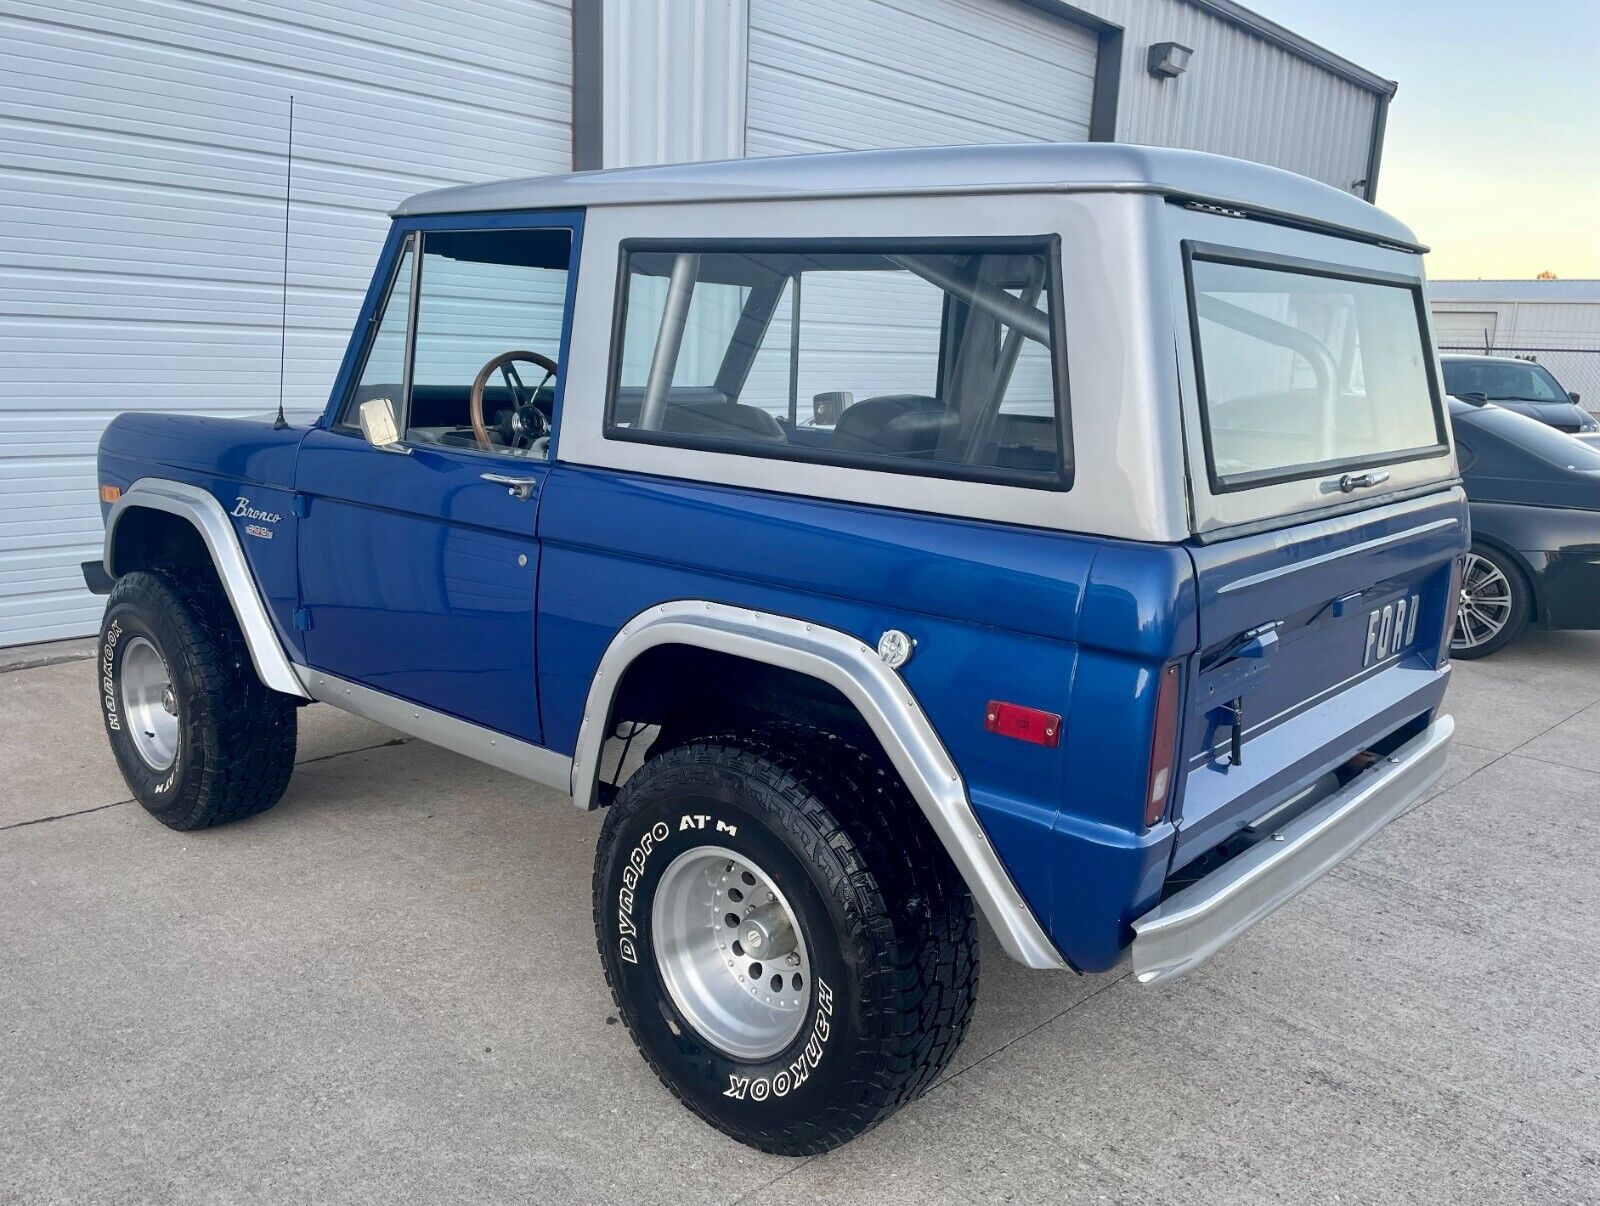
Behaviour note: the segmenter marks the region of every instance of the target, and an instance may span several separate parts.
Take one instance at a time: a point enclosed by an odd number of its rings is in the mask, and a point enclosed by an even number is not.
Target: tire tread
[[[858,1029],[853,1065],[867,1070],[854,1100],[831,1108],[805,1125],[776,1133],[755,1129],[734,1134],[743,1141],[776,1154],[803,1155],[828,1151],[869,1129],[928,1089],[951,1060],[971,1021],[979,977],[977,930],[971,896],[901,780],[880,756],[829,733],[795,723],[776,722],[686,739],[652,757],[660,774],[687,765],[710,765],[764,782],[788,806],[772,810],[769,823],[787,830],[811,855],[812,866],[831,877],[826,890],[853,903],[845,944],[869,953],[859,975],[864,1018],[871,1024]],[[631,801],[645,797],[652,777],[640,772],[631,778],[607,816],[603,845],[629,819]],[[679,1100],[714,1126],[726,1127],[678,1090],[667,1071],[641,1046],[646,1061]],[[598,859],[594,886],[597,902],[603,890]],[[619,1009],[623,1006],[608,967],[607,980]],[[597,910],[597,934],[604,957],[605,939]]]

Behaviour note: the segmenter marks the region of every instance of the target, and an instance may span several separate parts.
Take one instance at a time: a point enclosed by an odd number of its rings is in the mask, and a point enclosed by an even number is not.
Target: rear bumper
[[[1187,973],[1345,859],[1377,831],[1411,807],[1440,778],[1454,725],[1451,716],[1441,716],[1424,732],[1269,837],[1241,853],[1199,881],[1172,896],[1133,923],[1135,935],[1131,950],[1134,974],[1141,983],[1155,983]]]

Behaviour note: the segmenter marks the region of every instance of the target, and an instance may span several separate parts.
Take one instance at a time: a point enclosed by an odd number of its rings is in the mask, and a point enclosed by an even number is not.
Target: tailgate
[[[1182,866],[1322,779],[1382,737],[1436,708],[1447,678],[1438,662],[1455,559],[1467,545],[1466,498],[1457,486],[1429,495],[1281,530],[1191,547],[1197,578],[1200,649],[1192,670],[1180,746],[1178,833],[1173,869]]]

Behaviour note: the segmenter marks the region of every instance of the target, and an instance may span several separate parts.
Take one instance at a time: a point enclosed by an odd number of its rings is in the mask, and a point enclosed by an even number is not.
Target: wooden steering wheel
[[[550,379],[559,373],[558,362],[540,353],[523,350],[513,350],[501,354],[488,361],[478,373],[473,383],[469,401],[469,415],[478,449],[485,451],[494,451],[483,415],[483,395],[488,379],[496,370],[500,371],[512,396],[514,410],[519,412],[532,406],[539,392]],[[512,365],[516,360],[530,363],[545,370],[545,378],[531,391],[527,391]],[[520,396],[526,391],[526,401]]]

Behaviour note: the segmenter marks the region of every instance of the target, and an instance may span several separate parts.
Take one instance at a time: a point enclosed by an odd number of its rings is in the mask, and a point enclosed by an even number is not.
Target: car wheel
[[[296,744],[296,706],[291,698],[261,685],[230,607],[219,586],[187,584],[165,574],[135,572],[120,576],[108,600],[99,642],[100,702],[107,735],[123,776],[138,801],[161,822],[179,831],[203,828],[260,813],[279,801],[292,771]]]
[[[971,897],[900,782],[881,762],[839,739],[798,726],[778,726],[691,740],[654,755],[628,781],[607,815],[594,876],[595,925],[602,958],[618,1011],[649,1065],[680,1101],[725,1134],[768,1152],[795,1155],[823,1152],[868,1129],[923,1091],[947,1064],[967,1028],[975,999],[979,956]]]
[[[1507,555],[1475,541],[1465,559],[1461,581],[1461,597],[1451,641],[1451,657],[1469,660],[1486,656],[1502,649],[1522,633],[1531,618],[1531,591],[1521,571]]]

